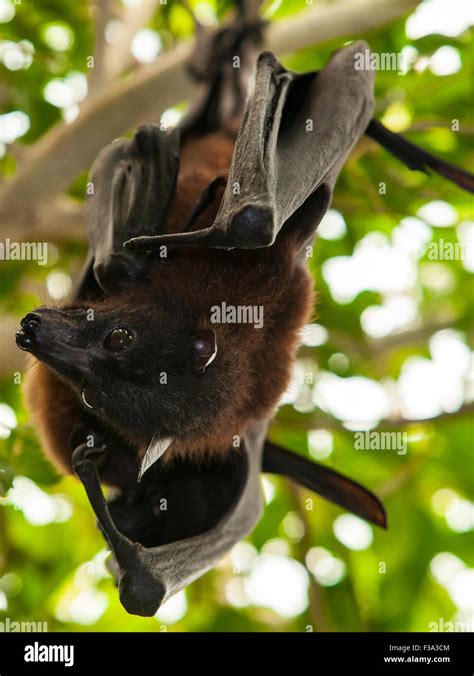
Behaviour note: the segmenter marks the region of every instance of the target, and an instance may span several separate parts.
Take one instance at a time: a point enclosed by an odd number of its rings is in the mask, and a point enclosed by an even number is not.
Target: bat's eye
[[[216,337],[214,331],[210,330],[205,330],[198,332],[193,341],[194,363],[195,369],[202,373],[208,365],[213,361],[216,356],[217,352]]]
[[[127,329],[123,328],[116,328],[110,332],[104,341],[104,347],[107,349],[115,352],[120,351],[128,347],[133,340],[133,336],[132,332]]]

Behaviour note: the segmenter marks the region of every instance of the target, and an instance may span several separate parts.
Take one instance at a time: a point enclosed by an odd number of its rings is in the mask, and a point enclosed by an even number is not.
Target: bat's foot
[[[232,22],[213,31],[201,25],[196,32],[196,45],[187,64],[187,69],[192,78],[203,84],[200,100],[180,124],[182,138],[212,132],[227,125],[241,115],[246,99],[249,81],[257,55],[263,40],[264,29],[267,22],[260,18],[256,6],[254,11],[248,11],[248,2],[239,2],[239,9]]]
[[[109,455],[107,448],[101,436],[91,429],[88,425],[81,422],[74,427],[69,438],[69,444],[72,451],[71,462],[73,469],[77,474],[76,467],[82,465],[86,462],[92,462],[99,470],[105,465]]]
[[[187,66],[188,71],[195,80],[202,82],[213,82],[219,74],[223,75],[223,68],[224,64],[232,63],[232,59],[236,56],[242,57],[243,52],[246,48],[245,43],[262,44],[263,32],[266,22],[260,18],[250,19],[242,17],[236,17],[233,22],[215,30],[210,30],[203,27],[196,32],[196,46]]]

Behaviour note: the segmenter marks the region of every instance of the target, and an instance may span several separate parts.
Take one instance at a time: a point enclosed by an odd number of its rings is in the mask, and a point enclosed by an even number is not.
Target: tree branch
[[[24,219],[25,213],[56,197],[66,189],[78,173],[89,166],[98,150],[130,127],[156,118],[158,114],[156,108],[158,98],[160,103],[159,109],[164,110],[172,105],[189,91],[189,83],[183,68],[183,64],[189,52],[189,43],[184,43],[165,55],[152,67],[144,67],[128,80],[120,80],[111,85],[104,95],[95,97],[85,103],[79,116],[69,125],[61,123],[44,136],[31,150],[28,162],[16,177],[5,183],[0,193],[0,221],[13,223]],[[153,93],[155,88],[160,94]]]
[[[194,90],[184,70],[194,44],[190,41],[179,44],[176,48],[160,57],[154,65],[142,67],[125,80],[114,81],[102,95],[98,95],[85,102],[78,117],[70,124],[60,123],[40,139],[30,151],[28,161],[15,177],[6,181],[0,191],[0,223],[19,228],[25,221],[25,214],[48,202],[64,192],[79,173],[89,167],[95,156],[102,147],[127,130],[151,119],[157,119],[164,110],[179,101],[187,99]],[[295,51],[337,37],[346,37],[365,32],[403,15],[418,4],[419,0],[344,0],[335,4],[314,7],[295,16],[268,26],[266,46],[278,54]]]
[[[381,499],[385,500],[392,495],[398,493],[410,483],[415,476],[422,476],[422,469],[428,458],[428,456],[413,456],[402,468],[399,473],[389,479],[376,487],[376,493]]]
[[[342,421],[322,411],[308,415],[302,414],[296,417],[292,414],[285,413],[285,409],[281,409],[277,417],[272,423],[271,430],[279,432],[286,430],[296,430],[307,431],[313,429],[325,429],[344,432],[348,434],[353,434],[354,432],[344,427]],[[451,412],[444,412],[437,416],[430,418],[408,419],[400,416],[381,420],[371,431],[380,431],[385,430],[389,431],[413,425],[432,424],[450,422],[458,418],[470,415],[474,412],[474,402],[465,402],[458,410]]]
[[[301,488],[291,480],[287,479],[286,483],[292,496],[294,503],[299,515],[303,522],[305,531],[302,540],[298,543],[297,550],[299,560],[304,566],[307,553],[314,545],[314,533],[306,510],[303,505],[302,492]],[[310,571],[309,612],[312,623],[313,631],[322,632],[326,632],[331,631],[331,627],[326,615],[326,605],[323,590],[317,582],[312,573]]]
[[[282,54],[288,53],[343,36],[359,36],[394,20],[404,15],[419,4],[419,0],[395,0],[391,2],[384,0],[341,0],[336,3],[317,5],[313,9],[300,13],[293,17],[271,24],[268,35],[267,46],[270,50]]]
[[[107,44],[105,40],[105,31],[107,24],[111,17],[111,7],[110,0],[100,0],[95,4],[91,6],[92,19],[94,23],[95,42],[94,49],[94,67],[91,69],[88,83],[89,89],[89,96],[95,94],[107,80],[105,56],[107,49]]]
[[[142,0],[123,7],[123,13],[121,19],[123,29],[118,37],[117,41],[107,46],[104,57],[105,69],[107,81],[111,81],[120,75],[126,70],[136,64],[136,62],[130,50],[132,41],[138,31],[142,28],[147,25],[154,15],[158,4],[158,0]]]
[[[379,366],[385,363],[381,360],[388,356],[395,350],[401,347],[425,343],[437,332],[446,329],[464,330],[470,339],[474,334],[474,326],[465,327],[466,316],[455,316],[448,318],[440,319],[424,323],[419,326],[394,333],[389,335],[384,338],[354,337],[342,331],[335,329],[329,329],[328,344],[347,355],[351,359],[355,361],[359,360],[367,362],[377,361]],[[315,358],[315,348],[303,344],[299,349],[298,355],[303,358]],[[384,371],[379,368],[382,376]]]

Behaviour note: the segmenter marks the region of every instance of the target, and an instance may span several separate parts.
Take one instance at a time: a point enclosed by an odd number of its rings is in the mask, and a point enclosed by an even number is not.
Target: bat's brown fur
[[[191,306],[200,329],[213,326],[219,347],[217,367],[225,367],[229,377],[229,394],[226,405],[215,413],[214,422],[205,436],[178,441],[172,446],[173,454],[191,454],[198,456],[226,451],[233,446],[233,435],[240,435],[251,420],[266,418],[271,415],[289,380],[293,358],[298,344],[298,331],[309,319],[313,305],[312,280],[304,266],[297,259],[294,235],[279,236],[273,247],[250,251],[182,250],[178,252],[175,263],[151,276],[150,285],[158,290],[169,288],[179,297],[192,299]],[[81,416],[82,407],[76,394],[44,364],[39,362],[28,377],[26,384],[26,402],[46,453],[61,470],[71,472],[69,438],[73,425]],[[235,138],[231,132],[224,131],[187,143],[182,150],[177,187],[166,226],[168,232],[180,231],[205,187],[218,175],[227,176]],[[264,322],[262,330],[249,325],[209,324],[209,307],[224,301],[229,305],[256,305],[264,307]],[[209,226],[216,214],[220,199],[220,195],[198,220],[193,229]],[[127,438],[143,454],[146,443],[131,432]],[[112,296],[107,304],[116,302]]]

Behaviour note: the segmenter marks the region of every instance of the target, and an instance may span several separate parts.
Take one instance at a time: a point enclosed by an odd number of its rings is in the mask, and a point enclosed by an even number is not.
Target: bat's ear
[[[300,74],[286,70],[270,52],[262,53],[257,62],[253,89],[248,99],[235,145],[228,181],[215,222],[210,228],[198,231],[152,237],[138,237],[125,244],[131,249],[146,251],[165,244],[174,244],[228,248],[256,248],[270,246],[289,219],[308,221],[301,223],[302,230],[310,237],[328,207],[332,190],[341,168],[353,146],[364,133],[370,121],[373,107],[373,71],[356,69],[356,56],[369,48],[360,41],[335,53],[322,71]]]
[[[384,507],[378,497],[359,484],[333,470],[313,462],[267,441],[264,448],[262,471],[284,475],[329,500],[382,528],[387,528],[387,519]]]

